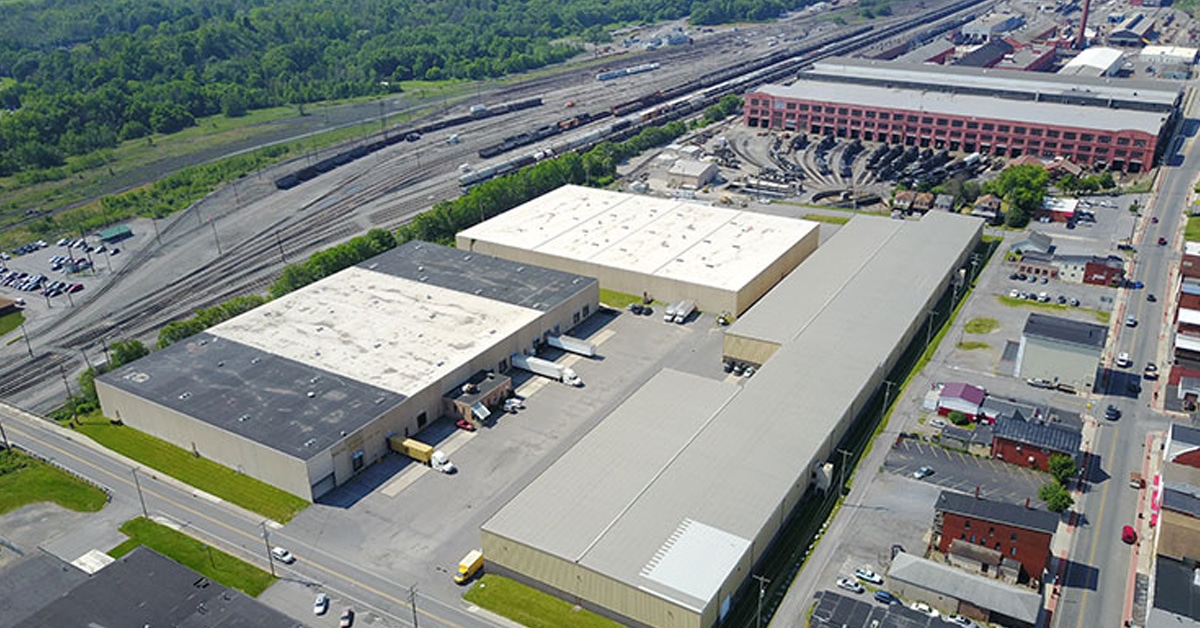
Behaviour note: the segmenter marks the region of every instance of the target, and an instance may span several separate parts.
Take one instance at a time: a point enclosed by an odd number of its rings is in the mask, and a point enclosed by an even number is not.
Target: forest
[[[694,25],[769,19],[808,4],[809,0],[430,0],[421,3],[392,0],[213,0],[202,4],[180,0],[16,0],[0,11],[0,175],[61,166],[67,157],[87,154],[154,133],[173,133],[195,124],[196,118],[220,113],[236,117],[256,108],[389,93],[406,80],[483,79],[530,70],[566,60],[582,51],[582,42],[606,42],[615,27],[691,16]]]

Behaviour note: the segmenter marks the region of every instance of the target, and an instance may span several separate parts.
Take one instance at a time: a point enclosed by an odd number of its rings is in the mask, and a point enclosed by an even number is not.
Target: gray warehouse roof
[[[398,277],[536,310],[547,311],[572,298],[597,279],[537,266],[527,265],[492,256],[469,252],[425,242],[411,241],[392,250],[358,264],[359,267]]]
[[[352,433],[403,401],[405,396],[207,333],[201,333],[101,376],[102,381],[147,400],[305,461],[341,440],[340,432]]]
[[[1056,532],[1059,522],[1059,516],[1047,511],[1028,508],[1021,505],[976,498],[970,495],[948,491],[942,491],[935,506],[936,512],[947,512],[1013,526],[1034,531],[1052,534]]]
[[[800,76],[819,76],[829,80],[861,82],[891,86],[907,86],[919,89],[938,89],[963,93],[991,94],[1002,97],[1029,99],[1053,99],[1100,107],[1137,108],[1165,111],[1172,109],[1182,93],[1182,84],[1167,81],[1068,76],[1034,72],[1017,72],[1001,69],[985,69],[951,66],[934,66],[918,63],[901,63],[844,57],[838,57],[816,63]]]
[[[298,628],[302,624],[238,591],[217,584],[186,567],[142,546],[101,570],[19,624],[20,628],[34,628],[80,626],[171,626],[181,628]]]
[[[32,553],[0,571],[0,600],[4,600],[4,611],[0,613],[0,628],[11,628],[36,612],[59,598],[67,591],[88,579],[88,575],[83,571],[45,552]]]
[[[1036,623],[1042,604],[1042,598],[1038,593],[939,563],[901,552],[895,556],[887,575],[889,579],[906,583],[955,599],[966,601],[976,606],[1031,624]]]
[[[1081,432],[1063,426],[1035,421],[1028,421],[1016,418],[1005,418],[997,421],[994,427],[994,435],[998,437],[1074,456],[1078,454],[1082,438]]]
[[[764,85],[756,91],[774,97],[836,103],[854,106],[889,108],[934,115],[961,116],[983,119],[1117,132],[1131,130],[1157,136],[1167,117],[1164,112],[1108,109],[1039,101],[1005,99],[988,96],[924,90],[912,87],[880,86],[837,82],[823,77],[802,75],[801,80],[789,85]]]
[[[1023,335],[1089,348],[1099,351],[1105,346],[1108,330],[1104,326],[1036,313],[1030,313],[1023,331]]]
[[[949,214],[930,214],[917,223],[858,216],[749,311],[754,312],[770,299],[796,303],[799,321],[770,330],[787,342],[755,376],[738,387],[668,370],[655,376],[483,526],[484,531],[517,541],[698,611],[712,601],[753,540],[779,516],[780,502],[799,482],[806,483],[813,464],[823,460],[846,426],[839,424],[871,390],[880,368],[943,286],[956,261],[976,242],[982,221]],[[826,277],[826,270],[846,263],[855,269]],[[881,245],[879,231],[892,234]]]

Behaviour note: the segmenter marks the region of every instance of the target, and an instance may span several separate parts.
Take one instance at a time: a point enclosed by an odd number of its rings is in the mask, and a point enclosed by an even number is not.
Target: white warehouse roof
[[[849,418],[882,380],[881,370],[942,288],[954,265],[975,242],[981,230],[981,220],[949,214],[929,214],[918,222],[858,216],[751,309],[752,314],[770,300],[794,305],[774,333],[791,338],[753,378],[738,386],[670,370],[662,370],[482,526],[483,532],[520,543],[699,612],[715,600],[739,563],[760,558],[751,544],[789,512],[788,494],[807,485],[813,464],[823,461],[849,425]]]
[[[1099,47],[1093,47],[1082,51],[1068,62],[1058,73],[1063,74],[1079,74],[1097,76],[1105,74],[1121,61],[1124,51],[1115,48]]]
[[[935,115],[959,116],[1115,132],[1133,129],[1156,137],[1167,118],[1166,113],[1070,105],[1043,101],[1004,99],[987,96],[838,82],[813,79],[797,81],[790,85],[764,85],[756,91],[773,97],[835,103],[853,106],[891,108]]]
[[[572,185],[566,185],[457,234],[460,249],[464,242],[480,241],[685,282],[730,290],[741,289],[767,267],[819,227],[815,222],[716,207],[691,202],[620,193]]]

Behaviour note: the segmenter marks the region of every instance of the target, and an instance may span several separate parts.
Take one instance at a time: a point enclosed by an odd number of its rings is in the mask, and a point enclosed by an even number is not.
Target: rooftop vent
[[[316,444],[316,440],[314,439],[310,439],[306,441],[305,440],[304,446],[307,447],[312,447]]]
[[[313,384],[317,383],[320,379],[320,377],[319,376],[315,376],[309,379],[310,383]]]
[[[207,340],[201,340],[197,343],[201,346],[205,346],[208,342]]]
[[[379,397],[375,399],[374,403],[377,405],[381,404],[385,401],[385,397]]]
[[[474,292],[475,295],[480,295],[482,292],[482,288],[477,288]]]
[[[184,391],[186,392],[181,393],[178,398],[182,400],[185,400],[191,397],[193,394],[189,392],[191,391]]]
[[[218,361],[217,366],[218,367],[223,367],[225,363],[223,362],[225,361]]]
[[[378,265],[378,263],[373,263],[369,265],[368,268],[372,270],[376,269]]]
[[[424,266],[419,264],[417,269],[419,272],[423,272],[424,270]]]
[[[261,357],[253,357],[251,361],[252,364],[258,364],[262,361]]]
[[[524,272],[522,271],[526,268],[523,266],[519,266],[516,268],[516,272]]]
[[[343,429],[340,433],[341,437],[345,437],[347,434],[348,433],[344,430]]]
[[[464,261],[470,261],[472,257],[472,256],[468,254],[469,255],[464,256]]]
[[[305,395],[309,398],[314,398],[316,395],[317,394],[313,391],[308,391]]]
[[[249,420],[250,416],[247,414],[242,414],[238,419],[239,422],[245,422]]]

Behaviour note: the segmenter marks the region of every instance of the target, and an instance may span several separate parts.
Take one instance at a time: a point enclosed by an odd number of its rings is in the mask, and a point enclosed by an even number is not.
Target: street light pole
[[[845,483],[845,478],[846,468],[848,464],[847,459],[848,456],[852,455],[852,452],[840,448],[835,451],[842,455],[842,463],[839,468],[839,494],[844,491]]]
[[[266,522],[265,520],[260,523],[262,530],[262,537],[264,541],[271,573],[272,577],[277,577],[274,567],[273,557],[269,540],[269,533],[266,526]]]
[[[925,351],[928,351],[929,347],[931,343],[931,339],[932,325],[936,316],[939,313],[935,310],[929,310],[929,316],[927,320],[927,331],[926,336]]]
[[[418,614],[416,600],[416,584],[414,583],[409,589],[409,602],[413,617],[413,628],[417,628],[418,624]]]
[[[217,232],[214,221],[210,217],[209,222],[212,229],[217,250],[218,250],[218,255],[223,255],[221,248]]]
[[[0,422],[0,438],[3,442],[5,450],[10,450],[11,446],[8,440],[2,424]]]
[[[881,409],[881,416],[885,415],[890,401],[890,393],[891,387],[895,385],[895,383],[888,380],[884,381],[885,388],[885,392],[883,405]]]

